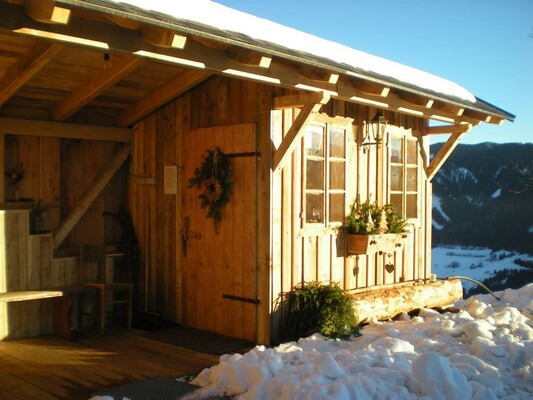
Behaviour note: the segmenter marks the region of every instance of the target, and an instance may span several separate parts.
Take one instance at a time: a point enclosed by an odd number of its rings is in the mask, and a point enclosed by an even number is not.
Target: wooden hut
[[[480,123],[501,124],[515,116],[476,97],[452,82],[209,2],[191,2],[187,7],[150,3],[152,11],[122,2],[99,0],[1,0],[0,9],[0,295],[23,291],[37,294],[52,288],[70,287],[78,282],[78,250],[81,243],[106,243],[108,264],[117,266],[133,230],[140,248],[135,274],[136,310],[189,326],[265,344],[278,340],[283,328],[283,294],[304,281],[334,281],[366,303],[377,306],[370,314],[381,316],[380,305],[388,311],[428,305],[417,290],[432,290],[430,297],[443,301],[456,297],[458,284],[431,283],[431,180],[462,137]],[[408,233],[401,241],[377,242],[363,254],[349,254],[346,235],[339,227],[356,198],[382,205],[392,202],[408,220]],[[4,339],[51,333],[52,300],[0,302],[0,334]],[[216,225],[199,196],[220,196],[219,184],[232,189]],[[218,179],[227,168],[205,166],[213,152],[221,150],[232,174],[228,182]],[[45,207],[44,226],[30,231],[29,224],[36,199]],[[428,153],[431,134],[450,134],[447,142],[434,158]],[[371,128],[376,114],[389,122],[379,138]],[[112,214],[130,215],[133,227],[129,232]],[[189,185],[197,169],[204,173],[201,186]],[[208,187],[209,167],[215,180]]]

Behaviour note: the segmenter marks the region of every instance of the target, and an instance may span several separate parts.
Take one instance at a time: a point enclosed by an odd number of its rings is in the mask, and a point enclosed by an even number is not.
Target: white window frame
[[[350,129],[351,125],[344,123],[315,122],[310,123],[307,129],[311,127],[318,127],[323,129],[323,138],[324,157],[314,156],[310,156],[306,154],[306,143],[307,131],[304,135],[302,142],[302,187],[301,214],[302,228],[319,228],[336,227],[342,225],[342,221],[330,221],[330,194],[340,194],[344,195],[343,210],[343,215],[346,208],[347,190],[347,158],[348,136],[351,131]],[[324,187],[320,190],[307,189],[307,159],[324,160]],[[307,222],[307,194],[315,192],[318,194],[323,193],[323,212],[324,216],[323,221],[313,222]],[[330,137],[332,128],[339,129],[344,131],[344,157],[332,157],[330,154]],[[332,162],[344,162],[344,189],[330,189],[330,171]]]
[[[402,209],[397,211],[401,212],[402,217],[415,224],[420,220],[421,202],[421,176],[422,166],[420,154],[420,144],[417,138],[413,136],[411,130],[407,130],[400,128],[389,130],[388,141],[389,150],[387,155],[388,167],[387,198],[387,202],[391,204],[391,195],[396,194],[401,194],[401,199]],[[392,168],[399,165],[402,167],[402,190],[392,190]],[[392,163],[392,140],[401,140],[402,163]],[[407,190],[407,175],[406,171],[410,168],[416,168],[416,186],[415,190]],[[407,163],[408,142],[414,142],[416,147],[416,163]],[[416,195],[416,200],[415,202],[416,210],[415,216],[407,215],[408,211],[407,206],[409,195]]]

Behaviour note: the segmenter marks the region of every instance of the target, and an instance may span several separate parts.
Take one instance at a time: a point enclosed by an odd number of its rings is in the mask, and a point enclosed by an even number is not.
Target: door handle
[[[182,233],[182,247],[183,253],[186,258],[187,254],[187,244],[190,239],[194,239],[198,240],[202,238],[201,233],[190,230],[190,217],[186,216],[184,219]]]

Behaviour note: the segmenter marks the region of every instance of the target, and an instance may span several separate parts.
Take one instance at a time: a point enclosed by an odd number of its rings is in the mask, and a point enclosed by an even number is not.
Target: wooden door
[[[252,341],[256,341],[257,297],[256,270],[256,133],[255,124],[235,125],[192,130],[184,136],[184,192],[182,244],[183,248],[183,320],[185,325],[205,330]],[[201,208],[200,191],[197,187],[188,187],[189,179],[194,176],[195,169],[200,167],[208,151],[217,147],[230,157],[232,174],[232,188],[229,202],[224,209],[216,233],[213,218],[207,218],[207,208]]]

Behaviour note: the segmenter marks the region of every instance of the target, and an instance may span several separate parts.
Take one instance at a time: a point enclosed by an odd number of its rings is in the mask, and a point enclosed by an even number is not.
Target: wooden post
[[[5,196],[4,191],[4,184],[5,168],[5,164],[4,160],[5,156],[4,142],[5,136],[3,133],[0,133],[0,202],[4,202],[5,198],[3,197]]]

